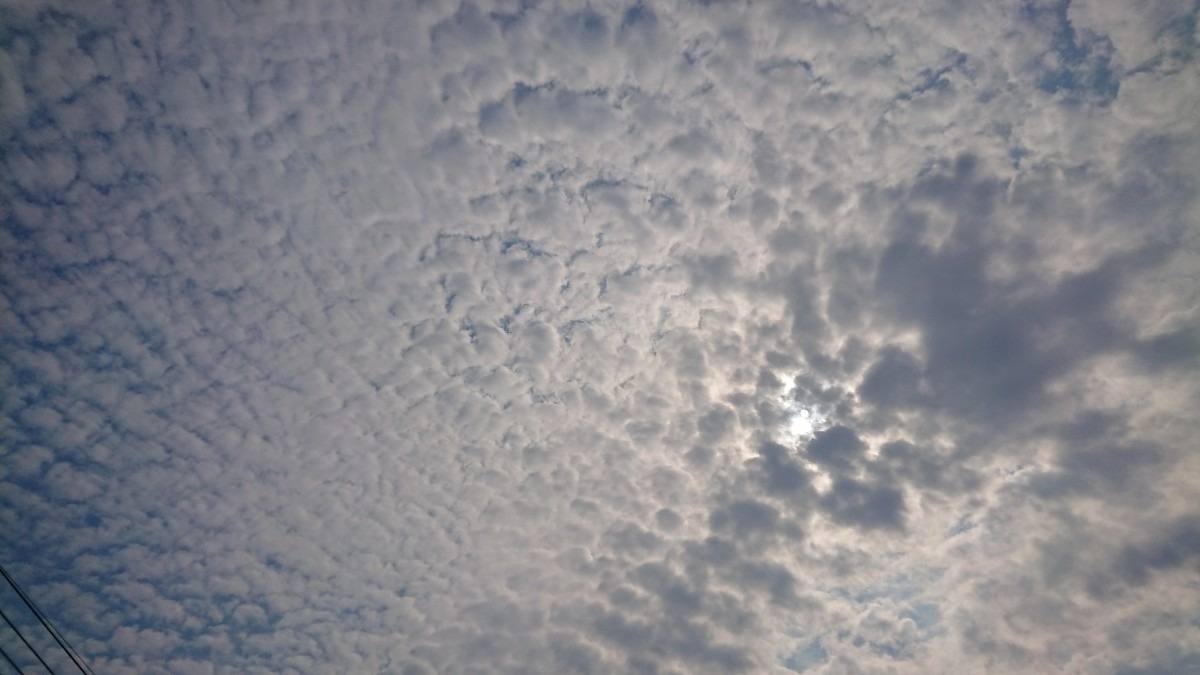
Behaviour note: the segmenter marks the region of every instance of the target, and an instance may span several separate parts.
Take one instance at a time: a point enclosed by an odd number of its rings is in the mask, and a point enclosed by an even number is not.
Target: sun
[[[794,387],[785,390],[779,397],[779,403],[788,416],[784,431],[791,441],[798,441],[802,439],[811,438],[825,420],[816,407],[799,401]]]
[[[789,426],[789,431],[791,435],[798,438],[809,436],[813,433],[813,422],[811,413],[807,408],[802,408],[797,412],[793,412],[790,417]]]

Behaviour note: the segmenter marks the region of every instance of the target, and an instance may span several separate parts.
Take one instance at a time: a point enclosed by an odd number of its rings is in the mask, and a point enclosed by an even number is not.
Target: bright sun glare
[[[791,434],[798,437],[807,436],[811,434],[813,430],[813,425],[810,411],[806,409],[801,409],[796,413],[791,414],[789,429]]]
[[[800,403],[796,398],[794,389],[787,389],[780,397],[781,406],[788,412],[787,434],[794,440],[811,437],[822,419],[815,410]]]

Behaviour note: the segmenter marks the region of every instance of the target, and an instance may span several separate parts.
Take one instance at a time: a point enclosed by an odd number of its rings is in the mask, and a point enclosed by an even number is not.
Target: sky
[[[466,673],[1106,673],[1142,675],[1200,670],[1200,30],[1198,5],[1183,1],[659,2],[5,1],[0,20],[0,560],[98,673]],[[6,632],[0,644],[24,664],[33,658]]]

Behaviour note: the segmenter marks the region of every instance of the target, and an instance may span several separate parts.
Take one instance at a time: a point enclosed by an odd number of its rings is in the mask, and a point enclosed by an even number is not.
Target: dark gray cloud
[[[823,467],[833,470],[846,471],[861,458],[868,446],[848,427],[838,424],[817,432],[805,448],[805,456]]]
[[[866,529],[903,529],[905,507],[903,493],[892,485],[874,484],[848,478],[838,478],[833,481],[831,489],[821,500],[821,505],[835,521]]]
[[[522,2],[213,5],[119,2],[10,4],[0,11],[0,382],[0,553],[99,673],[508,672],[1184,672],[1196,662],[1197,482],[1198,252],[1196,9],[1187,3],[1027,2],[1013,4],[570,3],[544,7]]]

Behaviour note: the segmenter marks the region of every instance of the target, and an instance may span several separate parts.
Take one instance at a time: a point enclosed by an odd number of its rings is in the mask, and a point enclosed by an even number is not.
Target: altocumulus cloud
[[[8,2],[0,12],[0,289],[3,293],[0,555],[97,670],[108,673],[702,673],[1179,673],[1200,661],[1200,460],[1194,411],[1200,403],[1197,9],[1189,2],[930,2],[914,3],[426,2]]]

